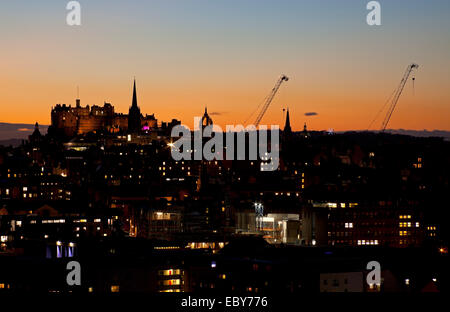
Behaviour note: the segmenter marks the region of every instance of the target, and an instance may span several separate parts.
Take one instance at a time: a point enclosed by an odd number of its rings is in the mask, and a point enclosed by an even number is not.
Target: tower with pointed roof
[[[207,111],[207,107],[205,107],[205,112],[202,118],[201,122],[203,127],[209,126],[213,124],[213,122],[209,115],[208,115]]]
[[[136,82],[134,79],[133,92],[132,104],[129,109],[128,120],[128,132],[135,133],[140,131],[141,127],[141,114],[140,109],[137,104]]]
[[[310,135],[307,129],[307,125],[305,121],[303,130],[302,135],[304,138],[309,138],[310,136]]]
[[[37,121],[35,124],[35,129],[33,133],[29,136],[29,140],[32,145],[37,145],[41,142],[42,138],[42,136],[39,130],[39,125]]]
[[[285,124],[283,132],[285,135],[290,134],[291,134],[292,131],[290,123],[289,109],[288,107],[287,111]]]

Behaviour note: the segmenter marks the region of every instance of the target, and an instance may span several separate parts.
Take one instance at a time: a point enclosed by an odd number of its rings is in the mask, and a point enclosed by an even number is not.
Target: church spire
[[[137,103],[136,80],[134,78],[133,93],[132,106],[130,107],[128,117],[128,132],[131,133],[136,133],[140,131],[141,129],[141,115],[140,110],[137,104]]]
[[[133,93],[132,106],[133,107],[137,107],[137,102],[136,87],[136,80],[134,79]]]
[[[290,133],[291,131],[290,121],[289,112],[289,108],[287,108],[286,120],[285,123],[284,132],[286,133]]]

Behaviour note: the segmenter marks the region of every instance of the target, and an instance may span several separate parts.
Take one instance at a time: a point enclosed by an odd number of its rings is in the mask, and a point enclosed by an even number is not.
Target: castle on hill
[[[51,111],[51,125],[49,130],[61,135],[68,136],[72,136],[89,133],[89,132],[106,131],[110,133],[137,133],[155,130],[159,128],[168,129],[181,122],[175,119],[170,122],[163,122],[158,126],[158,121],[153,114],[143,116],[137,103],[136,81],[134,80],[132,105],[130,106],[128,114],[116,113],[113,106],[109,103],[106,103],[102,106],[95,105],[82,107],[80,99],[76,99],[76,107],[70,105],[62,104],[57,104]]]

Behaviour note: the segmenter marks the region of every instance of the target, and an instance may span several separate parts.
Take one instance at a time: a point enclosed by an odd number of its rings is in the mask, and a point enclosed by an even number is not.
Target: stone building
[[[73,136],[98,131],[107,131],[113,133],[119,132],[136,133],[145,130],[151,130],[157,128],[157,120],[153,114],[143,116],[137,104],[136,84],[134,81],[133,92],[133,96],[132,105],[129,110],[129,114],[116,113],[113,106],[109,103],[105,102],[103,106],[99,106],[95,105],[82,107],[80,103],[80,99],[76,99],[76,107],[70,105],[62,104],[58,104],[52,108],[51,115],[51,131],[66,136]]]

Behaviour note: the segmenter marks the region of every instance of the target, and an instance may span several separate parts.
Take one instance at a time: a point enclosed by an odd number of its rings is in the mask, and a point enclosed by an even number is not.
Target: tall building
[[[134,79],[133,94],[132,105],[129,110],[128,119],[128,132],[134,132],[132,133],[139,132],[141,129],[141,114],[140,109],[137,104],[136,85],[136,83]]]
[[[51,115],[51,127],[49,128],[49,132],[62,134],[66,136],[73,136],[103,129],[108,129],[116,125],[120,120],[114,111],[114,107],[108,103],[104,103],[103,107],[95,105],[82,107],[78,98],[76,101],[76,107],[64,104],[58,104],[52,108]]]

